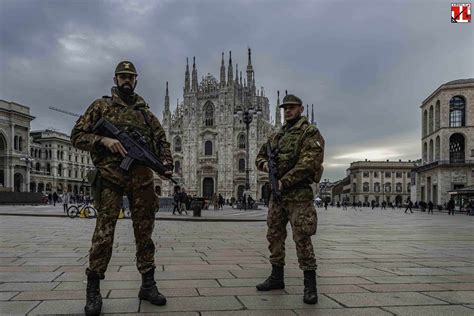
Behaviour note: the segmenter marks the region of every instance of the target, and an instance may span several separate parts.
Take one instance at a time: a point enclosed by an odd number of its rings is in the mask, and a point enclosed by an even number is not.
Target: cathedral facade
[[[275,115],[275,123],[271,123],[270,105],[263,88],[257,89],[254,70],[251,59],[251,51],[249,47],[248,52],[248,62],[244,79],[236,64],[234,68],[230,51],[227,68],[223,52],[220,69],[220,81],[209,73],[198,82],[198,72],[194,57],[191,73],[187,60],[186,64],[182,102],[177,104],[176,109],[171,113],[167,82],[164,110],[162,124],[170,143],[174,161],[174,178],[191,195],[210,197],[215,193],[220,194],[227,199],[240,197],[246,188],[246,168],[249,168],[249,187],[252,197],[260,199],[266,194],[268,186],[268,174],[257,171],[254,163],[258,151],[269,135],[281,126],[280,110],[277,105]],[[252,119],[248,126],[248,140],[247,137],[247,127],[242,114],[248,110]],[[162,187],[164,195],[172,193],[172,185]]]

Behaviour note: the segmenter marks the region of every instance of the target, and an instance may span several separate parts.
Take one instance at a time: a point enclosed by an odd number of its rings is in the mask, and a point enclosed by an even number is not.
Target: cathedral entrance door
[[[214,194],[214,182],[213,178],[204,178],[203,181],[203,197],[205,197],[212,198]]]
[[[244,189],[245,191],[245,187],[244,185],[240,185],[238,186],[237,195],[238,199],[240,199],[243,195]]]

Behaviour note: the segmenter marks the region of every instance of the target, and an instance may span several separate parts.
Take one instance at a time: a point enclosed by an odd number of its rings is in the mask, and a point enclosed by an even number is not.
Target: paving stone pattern
[[[112,260],[101,287],[104,302],[103,313],[111,315],[158,313],[162,315],[277,315],[474,315],[474,218],[461,215],[449,216],[443,212],[430,215],[424,213],[404,214],[402,210],[372,210],[365,208],[359,211],[331,208],[318,210],[319,226],[314,241],[318,263],[319,304],[307,305],[302,302],[303,275],[298,266],[294,245],[290,232],[287,242],[286,289],[263,293],[256,291],[255,284],[263,280],[269,272],[265,222],[233,222],[157,221],[154,233],[156,248],[157,282],[161,290],[168,298],[168,305],[160,307],[141,301],[137,297],[141,277],[135,267],[135,247],[133,237],[132,222],[128,219],[118,221]],[[85,301],[85,270],[95,220],[72,219],[55,217],[0,215],[0,315],[82,314]],[[240,213],[223,211],[218,217],[238,219]],[[3,208],[3,212],[15,213],[15,207]],[[22,214],[27,215],[25,208],[19,207]]]

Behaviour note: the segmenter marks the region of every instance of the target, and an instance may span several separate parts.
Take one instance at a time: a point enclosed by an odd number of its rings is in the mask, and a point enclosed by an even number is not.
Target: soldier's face
[[[305,106],[299,105],[291,104],[289,105],[285,105],[284,108],[284,117],[286,121],[290,121],[298,117],[303,113],[304,107]]]
[[[127,74],[121,73],[122,74],[118,74],[114,77],[114,81],[118,88],[124,92],[129,94],[133,92],[137,84],[136,75],[131,74]]]

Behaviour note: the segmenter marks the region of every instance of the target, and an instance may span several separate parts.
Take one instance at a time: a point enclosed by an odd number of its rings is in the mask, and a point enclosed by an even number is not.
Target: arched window
[[[429,143],[429,162],[433,162],[433,152],[434,154],[433,140],[431,139]]]
[[[52,152],[50,148],[49,153],[49,159],[52,159]]]
[[[435,143],[435,160],[438,161],[440,160],[440,136],[437,136]]]
[[[385,192],[391,192],[391,183],[385,183],[384,188],[385,186]]]
[[[423,161],[426,163],[428,159],[428,145],[426,141],[423,146]]]
[[[48,163],[47,162],[46,169],[47,174],[50,174],[51,170],[50,164]]]
[[[213,148],[212,141],[209,141],[209,140],[205,142],[205,155],[208,156],[212,156],[213,152]]]
[[[433,106],[431,106],[429,110],[429,120],[428,118],[429,122],[429,133],[432,133],[433,131],[433,122],[434,124],[433,119],[434,119],[433,114]]]
[[[465,103],[464,98],[459,96],[456,96],[450,99],[450,113],[449,117],[450,123],[450,127],[458,127],[465,126]]]
[[[396,192],[402,192],[403,188],[402,187],[402,183],[396,183]]]
[[[35,170],[38,171],[40,171],[40,164],[38,161],[35,166]]]
[[[427,134],[427,128],[428,114],[427,110],[425,110],[423,116],[422,128],[423,132],[423,136],[426,136]]]
[[[181,174],[181,163],[178,159],[176,162],[175,160],[174,171],[175,173],[180,174]]]
[[[205,107],[205,126],[213,126],[214,120],[214,109],[212,103],[208,102]]]
[[[380,184],[379,182],[375,182],[374,185],[374,192],[378,193],[379,191],[380,193]]]
[[[57,158],[59,161],[60,157],[60,152],[58,149],[57,154]]]
[[[61,164],[59,164],[58,167],[58,176],[62,177],[62,171],[63,169]]]
[[[17,150],[18,148],[18,136],[14,136],[14,149]]]
[[[181,138],[179,136],[174,139],[174,151],[177,152],[181,152],[182,148],[181,142]]]
[[[440,127],[440,102],[439,99],[436,103],[435,110],[435,130],[438,130]]]
[[[369,184],[368,182],[364,182],[363,185],[363,192],[369,192],[370,189]]]
[[[244,134],[240,134],[238,138],[238,148],[241,149],[245,149],[246,147],[246,140]]]
[[[238,164],[238,168],[239,172],[245,172],[245,159],[241,158],[240,157]]]
[[[452,135],[451,136],[449,140],[450,162],[464,162],[465,160],[465,142],[464,137],[462,134],[456,133]]]

